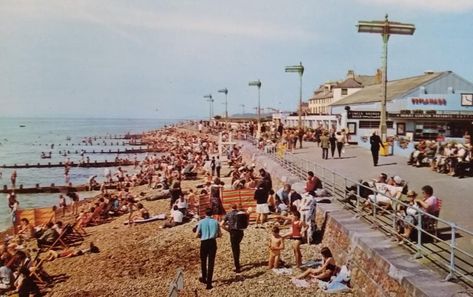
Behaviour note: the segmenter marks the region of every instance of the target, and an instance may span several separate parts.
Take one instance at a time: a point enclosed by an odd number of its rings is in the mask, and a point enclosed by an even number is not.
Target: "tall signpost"
[[[386,14],[384,21],[359,21],[357,27],[359,33],[372,33],[381,34],[383,42],[383,92],[380,110],[380,128],[379,126],[381,137],[383,142],[386,141],[387,133],[387,112],[386,108],[387,96],[387,71],[388,49],[388,43],[390,35],[396,34],[399,35],[413,35],[415,31],[415,25],[411,24],[396,22],[392,22],[388,20],[388,15]]]

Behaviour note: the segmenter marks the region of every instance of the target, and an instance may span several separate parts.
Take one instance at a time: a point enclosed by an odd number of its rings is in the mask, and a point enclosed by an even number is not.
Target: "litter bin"
[[[389,156],[393,154],[392,151],[392,147],[389,142],[385,142],[383,143],[384,147],[380,147],[380,155],[383,156]]]

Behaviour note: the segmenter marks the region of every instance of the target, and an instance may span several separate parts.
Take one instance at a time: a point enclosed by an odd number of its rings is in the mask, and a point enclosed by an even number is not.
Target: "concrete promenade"
[[[442,199],[442,206],[439,218],[452,222],[469,231],[473,231],[473,178],[469,177],[462,179],[434,172],[426,167],[418,168],[408,165],[406,157],[393,156],[381,157],[377,167],[373,165],[371,152],[367,149],[351,145],[345,148],[345,152],[339,160],[335,154],[335,159],[322,160],[322,150],[313,143],[308,143],[303,144],[304,148],[295,150],[293,156],[311,161],[321,166],[334,171],[339,174],[355,181],[360,180],[369,180],[377,176],[381,173],[385,173],[389,176],[398,175],[408,182],[409,189],[417,192],[421,198],[421,188],[425,185],[431,185],[434,189],[434,195]],[[434,244],[430,243],[423,243],[424,250],[423,255],[427,256],[435,262],[447,275],[448,271],[447,266],[450,260],[450,249],[449,245],[452,235],[451,229],[448,225],[438,222],[438,237],[444,240],[446,244],[439,242]],[[455,230],[456,246],[470,254],[473,254],[473,236],[459,230]],[[473,275],[473,259],[457,250],[455,260],[458,270],[463,274]],[[473,283],[469,282],[470,288]]]
[[[342,156],[342,159],[332,159],[329,151],[329,160],[322,160],[322,150],[312,142],[307,142],[303,144],[303,149],[298,149],[294,151],[294,155],[307,160],[314,161],[321,166],[325,167],[354,180],[362,179],[367,180],[377,177],[380,173],[385,173],[389,176],[393,176],[398,175],[408,182],[409,190],[415,190],[421,199],[421,188],[425,185],[431,185],[434,189],[434,195],[443,201],[440,217],[446,220],[454,222],[459,225],[473,232],[473,178],[469,177],[462,179],[434,172],[427,167],[417,168],[407,164],[407,158],[396,156],[389,156],[385,157],[381,156],[377,168],[373,164],[371,153],[369,150],[352,145],[345,147],[345,152]]]

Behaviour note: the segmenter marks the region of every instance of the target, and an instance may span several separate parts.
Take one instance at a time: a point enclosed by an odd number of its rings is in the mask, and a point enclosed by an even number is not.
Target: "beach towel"
[[[291,278],[291,282],[297,287],[303,288],[307,288],[310,287],[311,284],[307,281],[306,280],[293,278],[292,280]]]
[[[159,220],[164,220],[166,219],[166,215],[164,214],[160,214],[152,216],[151,215],[148,219],[144,219],[134,220],[135,225],[136,224],[140,224],[154,221]],[[125,225],[129,224],[129,221],[125,221],[124,224]]]
[[[323,261],[321,260],[309,260],[305,262],[301,265],[301,268],[316,268],[322,265],[323,263]]]
[[[293,270],[290,268],[273,268],[272,270],[275,274],[280,275],[292,275]]]

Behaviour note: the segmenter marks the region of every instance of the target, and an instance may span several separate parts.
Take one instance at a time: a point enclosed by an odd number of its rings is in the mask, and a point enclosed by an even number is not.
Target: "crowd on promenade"
[[[427,166],[431,168],[431,170],[442,173],[461,178],[468,176],[473,176],[473,147],[470,142],[460,143],[449,142],[447,143],[439,143],[435,141],[425,140],[427,141],[420,141],[415,147],[415,149],[410,156],[408,164],[418,167]]]

